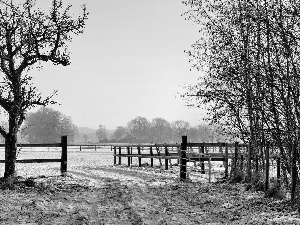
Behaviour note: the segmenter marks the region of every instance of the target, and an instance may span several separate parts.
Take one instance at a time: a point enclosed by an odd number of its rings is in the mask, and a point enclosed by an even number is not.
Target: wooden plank
[[[130,144],[126,145],[113,145],[113,146],[126,148],[127,147],[133,147],[137,148],[138,147],[143,148],[158,147],[180,147],[180,144]]]
[[[187,147],[202,147],[200,146],[209,147],[222,147],[224,146],[225,148],[225,143],[187,143]]]
[[[114,165],[116,165],[116,154],[117,156],[116,151],[116,147],[115,146],[113,147],[114,155],[113,153],[114,159]]]
[[[62,136],[61,139],[62,152],[61,157],[61,174],[64,176],[67,171],[67,136]]]
[[[130,147],[127,147],[127,154],[130,155]],[[128,166],[130,166],[130,159],[132,158],[128,157]]]
[[[202,163],[200,159],[201,174],[205,174],[205,166],[203,160]],[[200,149],[201,157],[205,156],[204,155],[204,146],[199,147],[202,149]]]
[[[150,156],[153,156],[153,151],[151,146],[150,149]],[[153,158],[151,158],[150,165],[152,168],[153,166]]]
[[[118,164],[121,165],[121,157],[119,157],[118,160]],[[120,146],[119,149],[119,155],[121,155],[122,148]]]
[[[137,147],[139,157],[141,155],[141,147]],[[141,157],[138,158],[138,166],[141,167]]]
[[[167,156],[163,159],[165,159],[165,170],[168,170],[168,161],[169,161],[167,157],[169,155],[168,151],[168,147],[165,147],[165,156]]]
[[[225,148],[225,161],[224,159],[225,163],[224,162],[225,169],[225,178],[228,178],[228,146],[226,143]]]
[[[180,179],[181,181],[185,181],[187,177],[187,172],[186,174],[187,170],[186,171],[187,164],[187,159],[186,155],[188,154],[186,154],[187,148],[187,136],[182,136],[181,150],[180,153]]]
[[[225,157],[225,154],[221,153],[210,153],[206,154],[206,153],[204,154],[200,153],[202,154],[195,153],[191,153],[193,154],[186,154],[190,157],[199,157],[200,154],[201,157],[205,157],[209,155],[209,156],[214,157]]]
[[[178,156],[169,156],[159,155],[161,156],[153,155],[154,156],[146,155],[141,155],[137,157],[142,158],[150,158],[151,160],[151,158],[155,159],[153,158],[162,159],[169,159],[167,160],[172,159],[177,159],[181,157],[177,155]]]
[[[138,157],[141,155],[135,154],[113,154],[113,156],[118,157],[130,157],[130,158],[134,157]]]
[[[209,172],[209,183],[211,183],[211,159],[209,156],[208,160]]]
[[[19,147],[25,147],[23,148],[30,147],[61,147],[61,143],[44,144],[20,144],[20,143],[16,145]],[[5,147],[5,144],[0,144],[0,147]]]
[[[17,163],[48,163],[57,162],[61,162],[61,159],[23,159],[21,160],[16,160]],[[0,163],[5,163],[5,160],[0,160]]]
[[[211,157],[211,161],[225,161],[225,157]],[[200,160],[200,162],[207,161],[208,161],[210,157],[201,157]],[[192,157],[188,159],[192,160],[190,161],[199,161],[199,157]]]

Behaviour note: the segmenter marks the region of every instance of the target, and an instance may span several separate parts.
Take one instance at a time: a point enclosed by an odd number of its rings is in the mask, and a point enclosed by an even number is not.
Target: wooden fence
[[[106,147],[110,147],[113,145],[109,144],[70,144],[67,146],[74,147],[79,147],[79,150],[82,151],[84,149],[94,149],[96,152],[97,148]]]
[[[16,146],[21,147],[61,147],[62,149],[61,158],[59,159],[28,159],[16,160],[17,163],[45,163],[56,162],[60,162],[61,164],[60,168],[62,175],[66,172],[67,172],[67,146],[68,148],[67,140],[67,136],[62,136],[61,139],[61,143],[47,144],[19,144]],[[5,144],[0,144],[0,147],[5,147]],[[5,160],[0,160],[0,163],[5,163]]]
[[[161,160],[163,159],[165,162],[165,169],[168,170],[168,168],[169,160],[174,159],[180,160],[179,159],[180,144],[151,144],[153,145],[145,144],[135,144],[133,145],[116,145],[112,146],[114,153],[113,155],[114,159],[114,164],[117,164],[117,157],[118,159],[118,164],[121,165],[122,160],[122,157],[127,157],[127,164],[129,167],[132,163],[132,158],[137,157],[138,159],[138,166],[141,167],[142,163],[142,158],[150,158],[150,166],[153,167],[153,159],[155,158]],[[125,154],[124,152],[125,149]]]
[[[200,171],[203,175],[205,172],[204,161],[208,162],[209,167],[208,169],[209,177],[209,181],[211,176],[211,162],[219,161],[224,162],[225,172],[225,177],[228,177],[228,159],[238,158],[238,155],[243,158],[245,158],[243,154],[241,154],[240,147],[246,147],[246,145],[242,145],[223,143],[187,143],[187,136],[182,136],[182,144],[151,144],[153,145],[146,144],[124,145],[116,145],[112,146],[114,152],[113,156],[114,158],[114,163],[116,166],[118,158],[118,164],[121,165],[123,157],[127,158],[127,164],[129,167],[132,163],[132,158],[138,158],[138,166],[141,167],[142,165],[142,159],[150,158],[150,166],[153,167],[153,159],[157,159],[160,160],[164,160],[164,164],[165,170],[168,170],[169,164],[171,159],[177,159],[178,163],[180,166],[180,180],[186,180],[187,176],[187,162],[199,162],[201,167]],[[221,151],[217,152],[206,152],[204,151],[209,148],[217,148]],[[230,148],[235,148],[235,150],[230,152],[227,150]],[[235,159],[233,165],[237,165],[236,161]]]

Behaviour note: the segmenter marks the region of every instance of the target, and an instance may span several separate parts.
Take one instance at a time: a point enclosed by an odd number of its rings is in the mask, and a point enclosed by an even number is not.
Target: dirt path
[[[36,180],[39,185],[33,188],[24,188],[0,192],[0,224],[103,224],[142,224],[156,225],[167,224],[173,225],[183,224],[300,224],[300,220],[297,213],[292,211],[288,203],[281,200],[263,198],[263,194],[249,191],[245,193],[243,185],[193,183],[189,182],[180,182],[170,178],[169,174],[159,173],[155,176],[150,172],[131,170],[127,168],[91,168],[86,167],[82,168],[72,168],[67,177],[40,178]]]

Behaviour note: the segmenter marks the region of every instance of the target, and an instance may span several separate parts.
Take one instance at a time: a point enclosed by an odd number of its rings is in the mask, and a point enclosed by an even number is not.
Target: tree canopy
[[[73,123],[71,118],[65,115],[58,111],[54,110],[50,108],[46,108],[42,107],[38,111],[33,113],[29,113],[26,118],[22,131],[22,134],[28,142],[33,143],[59,143],[61,136],[66,135],[68,136],[68,141],[73,142],[77,132],[77,127]]]
[[[14,176],[15,172],[17,134],[22,124],[29,109],[38,105],[44,106],[55,103],[52,99],[53,95],[46,97],[42,97],[35,86],[31,83],[31,77],[29,73],[32,68],[39,67],[41,62],[51,62],[55,65],[61,65],[66,66],[70,64],[70,59],[68,49],[68,43],[72,41],[72,35],[82,33],[88,15],[84,5],[82,15],[75,19],[72,16],[70,12],[71,6],[64,6],[62,0],[53,0],[49,12],[45,12],[36,6],[36,1],[32,0],[25,0],[24,3],[17,3],[12,0],[0,0],[0,105],[8,117],[9,129],[7,130],[2,126],[0,126],[0,134],[6,139],[5,154],[5,177]]]
[[[196,107],[205,106],[208,110],[207,120],[220,126],[220,132],[229,134],[249,144],[247,174],[246,178],[251,179],[252,164],[251,157],[254,156],[264,164],[265,155],[263,148],[270,144],[277,149],[272,153],[282,159],[283,172],[287,183],[288,173],[291,177],[292,200],[294,198],[298,167],[300,163],[299,155],[300,151],[300,78],[299,74],[300,58],[300,24],[299,1],[265,0],[224,0],[218,1],[202,0],[184,1],[189,8],[185,14],[186,18],[198,23],[201,35],[198,41],[192,45],[192,49],[187,52],[193,67],[204,72],[197,84],[188,86],[183,96]]]

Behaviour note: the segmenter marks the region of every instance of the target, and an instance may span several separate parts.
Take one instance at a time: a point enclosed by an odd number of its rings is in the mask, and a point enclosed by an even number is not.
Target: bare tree
[[[64,8],[62,0],[53,0],[51,8],[48,14],[36,7],[33,0],[26,0],[24,4],[19,4],[6,0],[0,0],[0,70],[1,74],[0,99],[0,106],[8,113],[9,128],[8,132],[0,125],[0,133],[5,139],[5,169],[4,178],[13,177],[15,173],[15,168],[17,145],[17,133],[25,117],[27,111],[38,104],[44,106],[55,103],[52,99],[53,95],[43,98],[30,81],[32,77],[27,73],[34,67],[40,66],[40,62],[51,62],[55,65],[61,65],[66,66],[70,64],[70,58],[67,49],[67,43],[71,41],[71,34],[78,34],[82,33],[87,19],[87,15],[85,6],[83,6],[83,14],[74,20],[69,13],[70,5]]]

